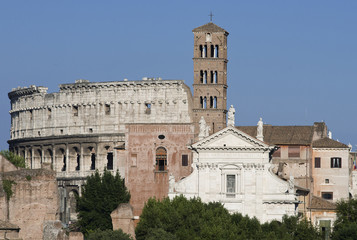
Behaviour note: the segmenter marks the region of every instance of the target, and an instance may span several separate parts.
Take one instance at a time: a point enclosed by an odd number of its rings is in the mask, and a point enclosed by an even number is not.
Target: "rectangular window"
[[[333,192],[322,192],[321,195],[322,198],[328,200],[333,200]]]
[[[289,159],[290,157],[295,158],[300,158],[300,146],[289,146],[288,149],[288,155]]]
[[[315,157],[315,168],[321,168],[321,158],[319,157]]]
[[[78,116],[78,106],[73,106],[72,110],[73,114],[73,116]]]
[[[226,187],[226,196],[230,198],[234,198],[235,197],[236,189],[236,175],[227,175],[226,178],[227,176]]]
[[[331,168],[341,168],[342,166],[341,158],[337,157],[333,157],[332,159],[331,157]]]
[[[188,166],[188,155],[182,155],[182,166]]]
[[[110,105],[109,104],[105,104],[105,115],[110,115],[110,110],[111,112]]]

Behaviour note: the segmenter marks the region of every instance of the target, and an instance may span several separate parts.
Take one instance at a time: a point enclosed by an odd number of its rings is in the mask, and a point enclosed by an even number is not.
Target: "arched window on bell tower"
[[[215,46],[214,45],[210,45],[210,57],[213,57],[211,58],[216,57],[215,54]]]
[[[203,52],[203,47],[201,44],[199,47],[200,55],[200,57],[204,58],[202,57],[204,57]]]
[[[214,57],[217,58],[219,57],[219,50],[218,45],[215,45],[214,50]]]
[[[204,77],[203,74],[204,76],[203,70],[200,70],[200,83],[203,83],[203,79]]]
[[[214,104],[213,106],[213,98],[214,97],[210,96],[210,108],[213,108]]]
[[[214,72],[213,83],[216,84],[217,84],[218,81],[216,80],[218,80],[217,71]]]
[[[217,106],[217,98],[216,95],[213,99],[213,108],[215,108],[216,110]]]
[[[207,84],[207,71],[204,71],[203,76],[203,84]]]

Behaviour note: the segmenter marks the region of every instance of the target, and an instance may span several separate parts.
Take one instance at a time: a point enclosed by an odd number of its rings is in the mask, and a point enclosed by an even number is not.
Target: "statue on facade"
[[[171,175],[170,173],[169,178],[169,192],[174,192],[175,184],[175,178],[172,173]]]
[[[262,141],[263,141],[263,122],[261,117],[257,124],[257,137],[256,135],[257,139],[258,139]]]
[[[233,105],[231,105],[228,112],[228,119],[227,126],[234,127],[235,127],[235,107],[234,109]]]
[[[205,137],[208,137],[209,135],[210,130],[211,130],[210,126],[207,125],[205,131]]]
[[[288,180],[289,186],[288,192],[290,193],[294,193],[295,182],[294,177],[295,176],[290,176],[290,179]]]
[[[199,140],[201,140],[206,137],[207,128],[206,121],[205,121],[203,116],[201,116],[201,118],[199,122]]]

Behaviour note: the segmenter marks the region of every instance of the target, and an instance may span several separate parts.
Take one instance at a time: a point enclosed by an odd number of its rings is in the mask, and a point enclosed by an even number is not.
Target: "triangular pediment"
[[[193,145],[194,148],[198,148],[221,149],[236,149],[234,148],[240,149],[245,148],[243,149],[260,148],[267,148],[271,147],[267,144],[233,127],[228,127],[224,129],[205,138],[201,140]]]

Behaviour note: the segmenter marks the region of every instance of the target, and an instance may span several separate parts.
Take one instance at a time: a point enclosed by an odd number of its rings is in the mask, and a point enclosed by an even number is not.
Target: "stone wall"
[[[32,86],[28,88],[13,89],[9,94],[11,102],[11,108],[10,112],[12,121],[11,130],[11,140],[29,138],[35,138],[47,136],[63,136],[81,134],[91,134],[123,132],[125,123],[186,123],[191,121],[191,96],[190,89],[181,80],[156,80],[90,83],[89,81],[77,80],[75,84],[60,84],[60,92],[47,93],[47,88]]]
[[[0,211],[1,220],[10,222],[16,225],[21,229],[19,236],[25,240],[30,239],[42,239],[44,223],[49,220],[57,220],[58,204],[57,184],[54,171],[43,169],[30,170],[28,169],[14,171],[1,173],[2,184],[4,180],[13,181],[12,188],[13,193],[8,202],[1,184],[0,199]]]
[[[127,124],[126,141],[126,146],[130,146],[124,154],[126,158],[127,171],[125,177],[125,182],[131,194],[131,198],[130,202],[134,209],[134,215],[139,216],[146,201],[151,197],[155,197],[159,199],[168,196],[169,180],[171,174],[177,181],[191,173],[191,168],[192,158],[191,151],[186,147],[193,141],[194,133],[193,125],[189,124]]]

